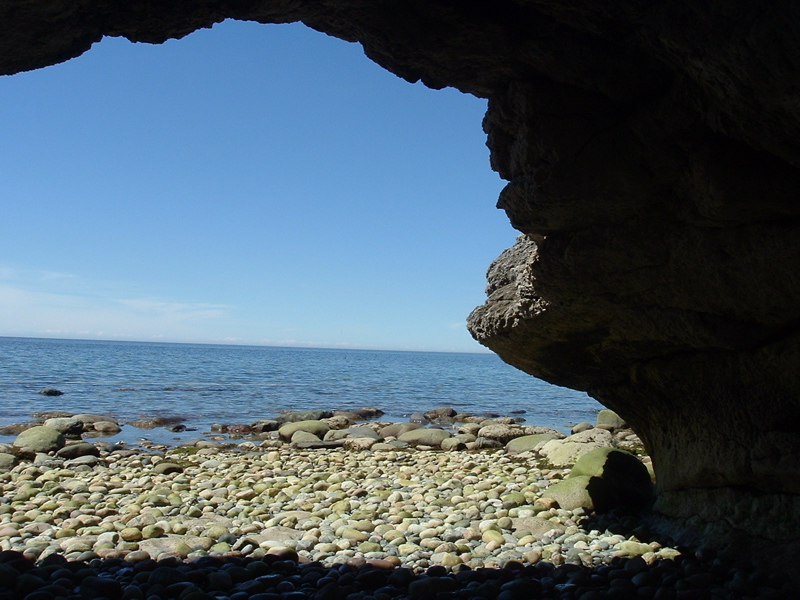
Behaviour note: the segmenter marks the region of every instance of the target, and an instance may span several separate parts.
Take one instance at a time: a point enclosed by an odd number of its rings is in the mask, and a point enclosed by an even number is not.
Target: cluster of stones
[[[502,448],[452,449],[392,445],[404,435],[426,429],[413,428],[356,451],[341,447],[302,448],[303,441],[262,440],[223,446],[207,440],[161,452],[120,448],[107,444],[67,443],[57,431],[52,449],[34,451],[32,463],[10,452],[0,453],[0,556],[19,566],[17,576],[5,576],[17,595],[29,589],[33,599],[48,600],[39,592],[55,579],[68,579],[73,590],[117,581],[126,598],[175,597],[174,589],[195,586],[203,578],[201,597],[232,598],[238,593],[262,593],[294,598],[327,597],[315,578],[313,592],[299,597],[303,584],[281,585],[262,566],[291,559],[293,576],[310,564],[338,575],[375,578],[376,584],[360,585],[375,597],[432,597],[426,593],[471,589],[491,580],[498,590],[525,572],[536,577],[543,589],[559,589],[559,597],[582,597],[599,587],[591,582],[604,573],[619,572],[629,591],[654,585],[673,590],[680,580],[687,589],[710,583],[705,571],[696,567],[685,573],[679,568],[682,553],[666,541],[653,539],[632,520],[607,522],[591,516],[597,500],[616,506],[639,503],[651,492],[649,472],[640,460],[612,444],[631,443],[630,434],[602,422],[610,416],[602,414],[596,427],[582,423],[575,434],[538,440],[534,450],[515,451],[510,438]],[[190,578],[193,566],[175,567],[162,583],[155,574],[162,565],[216,565],[214,572],[241,566],[255,570],[250,578],[219,575]],[[722,592],[754,585],[739,571],[714,580]],[[30,457],[29,429],[17,438],[17,454]],[[424,572],[432,567],[454,574],[431,581]],[[402,585],[389,581],[391,568],[409,575]],[[75,563],[98,572],[94,575],[75,576]],[[65,448],[85,449],[75,457],[64,456]],[[487,575],[494,568],[506,567],[502,576]],[[608,501],[608,488],[624,492]],[[608,457],[625,457],[622,468]],[[525,597],[521,588],[506,598]],[[501,424],[477,424],[481,431]],[[478,580],[461,573],[484,573]],[[581,594],[564,596],[565,588]],[[373,424],[382,431],[390,425]]]
[[[112,436],[118,434],[122,429],[118,420],[107,415],[85,414],[74,414],[62,411],[48,411],[33,413],[34,423],[18,423],[0,426],[0,435],[16,435],[36,427],[45,426],[68,438],[95,438]],[[46,430],[39,430],[39,434],[44,435]]]

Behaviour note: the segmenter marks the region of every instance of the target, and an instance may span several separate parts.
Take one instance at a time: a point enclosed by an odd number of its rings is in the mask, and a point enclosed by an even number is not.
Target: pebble
[[[496,450],[458,451],[395,450],[375,452],[331,448],[310,451],[264,444],[202,449],[169,449],[159,452],[101,451],[96,464],[72,466],[47,462],[18,464],[0,476],[0,598],[110,597],[134,600],[154,598],[285,599],[482,597],[505,600],[532,597],[578,599],[630,597],[689,598],[691,591],[701,589],[711,598],[738,598],[750,595],[785,597],[785,583],[725,564],[712,553],[701,556],[645,534],[634,520],[613,515],[602,518],[558,508],[545,494],[551,482],[564,476],[564,470],[546,471]]]

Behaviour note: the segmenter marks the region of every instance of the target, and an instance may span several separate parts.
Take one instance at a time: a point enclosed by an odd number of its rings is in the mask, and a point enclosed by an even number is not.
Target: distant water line
[[[528,423],[564,429],[568,424],[593,419],[601,405],[583,393],[551,385],[519,371],[489,353],[444,353],[134,342],[0,337],[0,425],[30,421],[33,412],[58,410],[73,413],[109,414],[122,422],[158,416],[185,419],[185,425],[198,431],[179,435],[161,430],[142,431],[127,427],[111,439],[131,442],[140,437],[166,443],[180,442],[210,430],[212,423],[243,424],[276,416],[283,410],[314,409],[350,409],[372,406],[385,411],[385,420],[404,421],[410,414],[448,405],[463,413],[516,415]],[[65,392],[63,396],[49,397],[38,393],[49,386]],[[0,436],[0,442],[14,439]]]

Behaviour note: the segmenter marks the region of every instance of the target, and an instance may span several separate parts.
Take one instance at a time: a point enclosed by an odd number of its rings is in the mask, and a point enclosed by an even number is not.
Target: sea
[[[489,353],[454,353],[192,344],[0,337],[0,425],[30,422],[34,413],[50,411],[111,415],[123,425],[122,432],[106,439],[127,444],[151,443],[176,445],[209,435],[214,424],[244,424],[275,417],[286,410],[380,408],[385,414],[380,420],[406,422],[411,414],[449,406],[462,413],[492,416],[515,416],[525,423],[552,427],[566,432],[574,422],[593,421],[601,405],[582,392],[555,386],[523,373]],[[131,421],[156,417],[180,420],[188,431],[175,433],[162,428],[143,430],[125,424]],[[64,392],[59,396],[46,396],[38,393],[48,387]],[[15,436],[0,436],[0,442],[12,442]]]

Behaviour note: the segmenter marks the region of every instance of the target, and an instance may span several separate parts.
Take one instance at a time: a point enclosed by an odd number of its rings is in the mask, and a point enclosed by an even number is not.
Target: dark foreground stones
[[[343,564],[327,568],[318,563],[299,564],[293,557],[269,555],[260,560],[233,556],[205,557],[187,563],[176,559],[127,561],[122,559],[95,559],[69,562],[57,555],[51,555],[37,564],[15,551],[0,551],[0,600],[90,600],[96,598],[119,600],[178,598],[182,600],[400,600],[519,600],[536,599],[583,600],[652,598],[656,600],[786,598],[794,591],[785,580],[729,564],[714,555],[701,553],[649,566],[640,558],[620,559],[609,565],[593,569],[569,564],[558,566],[545,562],[530,565],[511,563],[500,569],[461,569],[455,573],[437,565],[419,573],[405,568],[389,568],[379,561]]]

